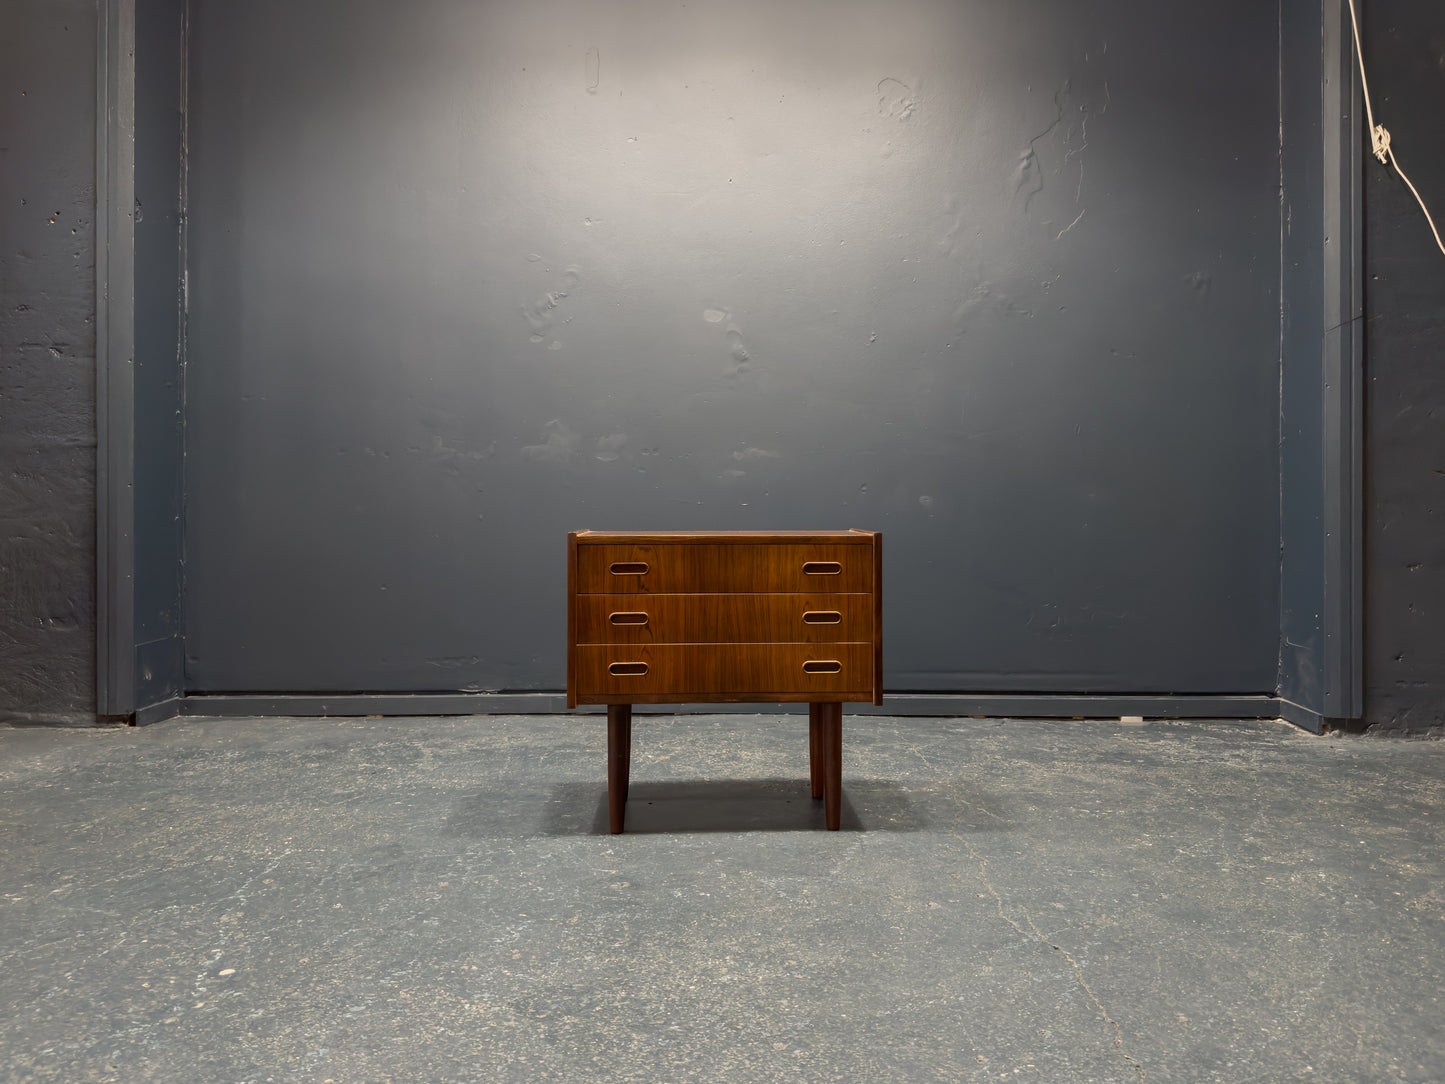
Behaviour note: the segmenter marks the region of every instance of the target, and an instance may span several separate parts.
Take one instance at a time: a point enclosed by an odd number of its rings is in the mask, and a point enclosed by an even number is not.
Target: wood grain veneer
[[[734,643],[756,641],[775,643],[873,642],[874,602],[872,594],[817,594],[661,594],[640,599],[635,595],[579,595],[576,600],[575,644],[688,643]]]
[[[853,530],[817,532],[575,532],[568,535],[567,703],[609,705],[609,812],[612,831],[623,830],[633,703],[764,702],[809,702],[811,783],[814,796],[824,798],[827,828],[839,827],[841,775],[841,703],[855,700],[881,704],[881,534]]]

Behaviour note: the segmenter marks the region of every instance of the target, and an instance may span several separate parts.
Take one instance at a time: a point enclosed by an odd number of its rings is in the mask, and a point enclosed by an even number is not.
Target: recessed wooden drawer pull
[[[842,569],[841,563],[829,561],[804,562],[803,569],[804,573],[810,575],[837,575],[841,573]]]
[[[610,572],[614,575],[638,575],[645,574],[650,566],[644,562],[615,562],[610,565]]]
[[[842,666],[841,662],[832,660],[809,660],[804,662],[802,668],[806,673],[815,674],[828,674],[841,672]]]
[[[608,665],[609,673],[615,676],[630,676],[645,675],[648,671],[648,664],[644,662],[615,662]]]
[[[838,611],[805,611],[802,616],[803,623],[812,624],[833,624],[842,622],[842,614]]]
[[[614,612],[609,615],[609,622],[614,625],[624,625],[640,626],[648,624],[648,614],[644,612]]]

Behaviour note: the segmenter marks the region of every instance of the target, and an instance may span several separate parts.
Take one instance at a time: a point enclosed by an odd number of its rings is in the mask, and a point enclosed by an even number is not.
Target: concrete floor
[[[600,717],[177,720],[133,731],[0,729],[0,1080],[18,1082],[719,1081],[1445,1081],[1445,852],[1445,743],[1313,737],[1280,723],[1119,723],[844,717],[844,830],[827,834],[807,789],[805,716],[639,717],[627,835],[605,834],[604,725]]]

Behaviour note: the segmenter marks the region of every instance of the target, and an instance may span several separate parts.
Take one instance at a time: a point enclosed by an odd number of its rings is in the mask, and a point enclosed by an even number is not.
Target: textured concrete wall
[[[97,6],[95,0],[6,0],[0,34],[0,718],[74,723],[95,718],[95,475],[94,194]]]
[[[1445,732],[1445,261],[1414,198],[1399,176],[1370,160],[1365,168],[1367,453],[1365,720],[1379,729]],[[1397,156],[1445,232],[1445,142],[1440,139],[1439,108],[1445,97],[1445,7],[1436,0],[1394,0],[1368,6],[1365,31],[1367,70],[1377,122],[1389,128]]]

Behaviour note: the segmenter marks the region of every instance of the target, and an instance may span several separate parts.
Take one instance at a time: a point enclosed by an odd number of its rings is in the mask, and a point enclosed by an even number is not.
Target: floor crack
[[[1125,1048],[1119,1023],[1111,1016],[1088,984],[1080,964],[1073,954],[1044,935],[1038,928],[1027,910],[1020,908],[1027,926],[1027,930],[1005,911],[1003,898],[989,880],[987,871],[988,863],[963,837],[957,837],[978,865],[980,882],[994,898],[999,916],[1025,938],[1030,936],[1062,955],[1072,967],[1077,983],[1103,1020],[1109,1025],[1113,1032],[1113,1044],[1118,1055],[1131,1065],[1141,1082],[1145,1080],[1145,1070],[1139,1061],[1129,1054]]]

